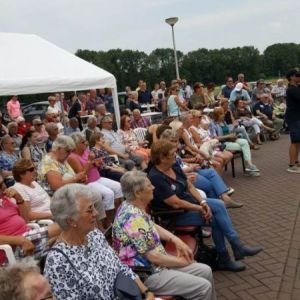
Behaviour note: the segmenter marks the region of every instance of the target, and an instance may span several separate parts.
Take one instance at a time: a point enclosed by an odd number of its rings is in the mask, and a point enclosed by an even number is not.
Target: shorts
[[[292,144],[296,144],[300,143],[300,120],[292,122],[288,122],[288,126],[290,131],[290,136],[291,142]]]
[[[34,244],[35,248],[34,252],[34,256],[36,259],[40,258],[44,251],[48,249],[48,228],[49,227],[45,226],[44,227],[33,229],[24,233],[22,236],[29,240]],[[19,245],[14,252],[15,256],[17,260],[25,256],[23,252],[23,250]]]

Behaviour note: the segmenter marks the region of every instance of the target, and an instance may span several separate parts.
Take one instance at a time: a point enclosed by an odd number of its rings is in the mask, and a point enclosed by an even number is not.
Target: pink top
[[[29,230],[25,221],[18,213],[18,209],[17,205],[13,203],[10,199],[4,196],[4,197],[0,198],[0,235],[13,236],[18,236],[22,235]],[[5,253],[2,251],[0,251],[0,265],[4,263],[5,261]]]
[[[14,119],[22,115],[20,108],[20,104],[19,101],[15,101],[11,100],[7,102],[7,108],[9,116]]]
[[[90,152],[87,148],[82,155],[83,156],[81,156],[76,153],[72,152],[70,155],[70,157],[77,158],[80,162],[81,166],[84,167],[88,162],[88,157]],[[93,182],[99,179],[100,177],[100,175],[98,169],[93,165],[90,169],[87,174],[88,178],[88,183]]]

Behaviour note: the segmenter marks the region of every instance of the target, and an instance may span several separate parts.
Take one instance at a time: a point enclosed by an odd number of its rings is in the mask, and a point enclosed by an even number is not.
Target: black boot
[[[245,270],[245,268],[246,268],[244,264],[240,262],[232,261],[227,251],[226,252],[220,253],[218,253],[217,267],[216,268],[217,270],[221,270],[235,272],[239,272]]]
[[[238,239],[237,240],[230,242],[232,247],[233,252],[236,260],[240,260],[244,258],[246,256],[253,256],[257,254],[263,250],[263,249],[261,246],[251,247],[244,244]]]

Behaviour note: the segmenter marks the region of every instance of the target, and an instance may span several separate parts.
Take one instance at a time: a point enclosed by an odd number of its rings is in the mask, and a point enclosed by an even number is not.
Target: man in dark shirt
[[[222,96],[228,99],[230,98],[230,95],[233,89],[234,89],[234,85],[233,78],[231,77],[227,77],[226,81],[226,85],[225,86],[222,90]]]
[[[300,173],[300,165],[298,159],[300,147],[300,86],[299,88],[300,80],[300,73],[299,69],[295,68],[288,71],[286,77],[289,83],[286,93],[287,101],[287,107],[285,117],[287,123],[290,131],[291,144],[289,150],[289,168],[286,170],[291,173]]]
[[[152,101],[152,96],[151,92],[147,90],[145,81],[143,82],[140,87],[139,91],[138,92],[138,100],[140,104],[144,104],[151,103]]]

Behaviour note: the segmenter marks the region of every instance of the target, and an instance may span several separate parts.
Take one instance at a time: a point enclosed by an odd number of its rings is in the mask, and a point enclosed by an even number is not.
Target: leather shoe
[[[231,243],[232,249],[236,260],[239,260],[244,259],[245,256],[253,256],[257,254],[263,250],[263,247],[259,246],[252,247],[244,244],[239,240],[236,241],[232,242]]]
[[[226,209],[227,208],[241,208],[243,205],[243,203],[232,200],[229,200],[225,202]]]
[[[219,270],[235,272],[239,272],[245,270],[246,268],[246,267],[243,263],[235,261],[232,261],[227,251],[223,253],[219,253],[218,259],[217,262],[217,267],[215,267]]]

